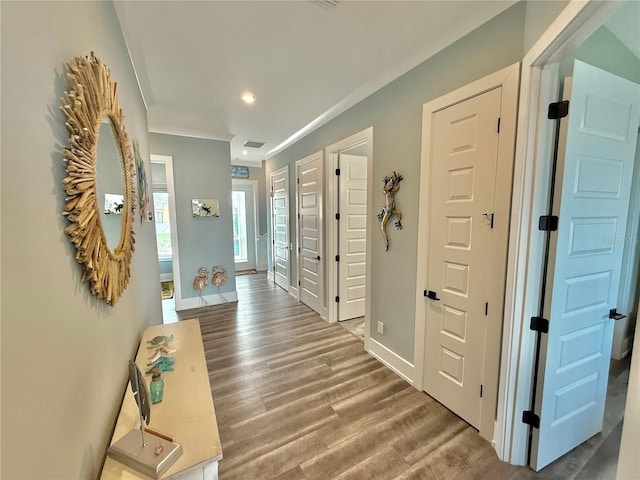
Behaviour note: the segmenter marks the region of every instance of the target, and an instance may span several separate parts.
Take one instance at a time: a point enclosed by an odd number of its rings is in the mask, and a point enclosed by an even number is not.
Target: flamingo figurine
[[[211,283],[216,286],[218,291],[218,295],[224,300],[224,303],[228,303],[228,301],[220,292],[220,286],[226,282],[228,278],[227,271],[225,267],[217,265],[212,268],[211,275],[212,273]]]
[[[202,295],[202,291],[208,284],[208,270],[204,267],[199,268],[199,275],[195,277],[193,284],[194,290],[198,291],[201,301],[201,305],[203,309],[210,304],[204,299]]]

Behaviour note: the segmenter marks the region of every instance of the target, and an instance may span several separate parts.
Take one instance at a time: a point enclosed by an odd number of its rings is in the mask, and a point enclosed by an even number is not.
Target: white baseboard
[[[414,378],[414,365],[410,363],[374,339],[368,338],[368,342],[366,342],[365,348],[369,354],[370,354],[412,385],[415,386]]]
[[[173,274],[171,273],[163,273],[165,274],[160,274],[160,280],[161,282],[172,281],[173,279]]]
[[[268,267],[268,265],[265,261],[265,263],[258,263],[256,266],[256,271],[260,272],[265,271],[267,271]]]
[[[623,339],[621,349],[621,359],[624,358],[631,352],[632,338],[631,336],[628,336]]]
[[[297,287],[291,286],[289,286],[289,293],[297,299],[298,297],[298,291]]]
[[[274,276],[273,271],[269,270],[267,270],[267,279],[272,282],[274,282]]]
[[[204,306],[218,305],[233,302],[237,302],[238,300],[237,291],[225,292],[221,294],[216,294],[202,295],[205,302]],[[199,296],[195,297],[185,298],[180,300],[176,299],[176,311],[198,308],[202,308],[203,304]]]

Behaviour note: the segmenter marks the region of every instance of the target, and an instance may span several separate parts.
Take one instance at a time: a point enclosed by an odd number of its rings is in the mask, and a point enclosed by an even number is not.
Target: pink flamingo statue
[[[202,295],[202,291],[208,284],[208,270],[204,267],[199,268],[199,275],[195,277],[193,284],[194,290],[198,291],[201,301],[201,305],[203,309],[210,304],[204,299]]]
[[[226,268],[219,265],[213,266],[211,272],[212,276],[211,283],[216,286],[218,291],[218,295],[224,300],[224,303],[228,303],[228,301],[220,292],[220,286],[224,284],[228,280],[227,272]]]

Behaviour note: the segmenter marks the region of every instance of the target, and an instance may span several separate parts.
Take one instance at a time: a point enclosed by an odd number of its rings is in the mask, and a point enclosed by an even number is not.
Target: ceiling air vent
[[[311,3],[325,8],[333,9],[337,7],[340,1],[341,0],[307,0]]]
[[[243,147],[259,149],[260,148],[265,144],[265,142],[251,141],[246,141],[243,145]]]

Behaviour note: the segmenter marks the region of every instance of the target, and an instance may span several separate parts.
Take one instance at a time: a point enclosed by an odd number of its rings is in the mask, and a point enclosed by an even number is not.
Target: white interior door
[[[290,283],[289,250],[289,211],[288,198],[289,192],[288,167],[284,167],[271,174],[272,210],[273,257],[273,263],[274,279],[275,283],[288,291]]]
[[[320,152],[296,162],[298,189],[298,203],[299,289],[299,297],[301,301],[317,312],[321,314],[324,306],[324,277],[323,240],[322,236],[323,228],[322,220],[323,160],[322,153]]]
[[[339,157],[340,172],[339,205],[340,218],[339,229],[339,285],[338,321],[365,316],[366,249],[367,221],[367,157],[342,153]]]
[[[575,61],[569,117],[563,121],[566,128],[566,144],[558,156],[560,194],[554,208],[559,217],[554,264],[550,264],[551,301],[548,315],[550,332],[542,338],[539,385],[540,400],[536,409],[540,417],[540,429],[533,429],[531,466],[538,470],[602,430],[614,322],[608,316],[617,303],[639,115],[640,86],[583,63]]]
[[[256,224],[255,185],[250,181],[232,180],[232,197],[233,219],[234,247],[234,261],[236,271],[254,269],[256,268]]]
[[[427,301],[424,376],[424,390],[477,429],[480,423],[482,394],[482,380],[490,282],[488,276],[491,266],[493,232],[492,228],[499,135],[497,127],[501,102],[501,88],[497,88],[434,113],[432,119],[432,166],[430,187],[431,193],[429,213],[429,247],[427,267],[427,283],[430,293]]]

